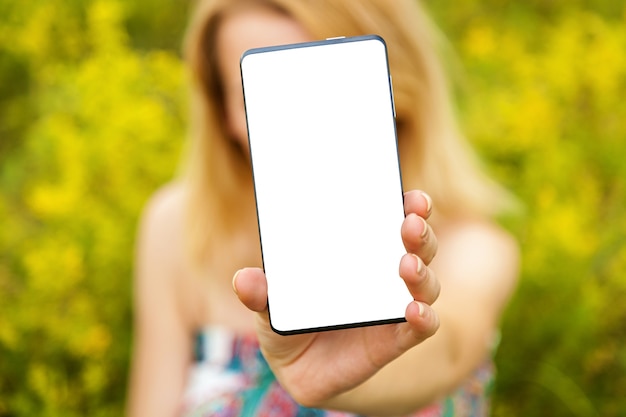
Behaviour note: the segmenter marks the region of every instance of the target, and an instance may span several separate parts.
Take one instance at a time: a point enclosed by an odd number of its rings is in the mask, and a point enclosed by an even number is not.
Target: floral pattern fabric
[[[189,382],[182,405],[181,417],[358,417],[353,414],[326,410],[314,409],[301,406],[295,402],[277,381],[260,351],[258,343],[254,335],[236,335],[224,329],[210,328],[198,334],[196,349],[196,362],[190,374]],[[488,360],[472,374],[464,384],[443,400],[413,414],[409,417],[485,417],[489,415],[489,398],[494,376],[494,367],[492,361]]]

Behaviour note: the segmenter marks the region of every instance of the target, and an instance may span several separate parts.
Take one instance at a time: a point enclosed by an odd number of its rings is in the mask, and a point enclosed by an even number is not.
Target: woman
[[[516,284],[517,254],[516,242],[490,220],[508,204],[506,193],[480,173],[456,128],[443,71],[436,55],[437,34],[415,0],[200,0],[187,36],[185,55],[193,75],[192,130],[184,178],[158,192],[146,208],[139,235],[136,278],[136,331],[128,413],[135,416],[328,415],[486,415],[488,411],[488,387],[492,376],[491,355],[500,315]],[[400,231],[408,254],[399,260],[399,271],[415,301],[406,308],[406,323],[284,337],[270,331],[267,316],[267,288],[261,262],[238,59],[249,48],[371,33],[381,35],[388,45],[390,69],[393,76],[401,170],[405,189],[426,189],[405,193],[406,218]],[[194,364],[194,347],[201,360]]]

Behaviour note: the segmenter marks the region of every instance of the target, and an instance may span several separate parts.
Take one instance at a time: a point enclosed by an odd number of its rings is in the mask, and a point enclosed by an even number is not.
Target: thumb
[[[258,313],[267,313],[267,282],[264,272],[258,268],[244,268],[237,271],[233,277],[232,283],[234,291],[242,303],[249,309]]]

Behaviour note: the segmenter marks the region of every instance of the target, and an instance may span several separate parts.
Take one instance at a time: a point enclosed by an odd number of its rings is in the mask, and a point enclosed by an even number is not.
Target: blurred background
[[[190,8],[190,0],[0,0],[0,416],[118,416],[123,412],[131,339],[131,303],[133,248],[137,219],[149,194],[175,175],[184,141],[186,120],[186,77],[180,55],[182,36]],[[494,416],[626,416],[626,104],[626,4],[613,0],[429,0],[425,1],[456,54],[453,70],[459,115],[465,132],[480,152],[490,172],[513,191],[526,206],[522,215],[501,220],[522,243],[523,267],[519,289],[505,316],[497,359],[500,374],[494,389]]]

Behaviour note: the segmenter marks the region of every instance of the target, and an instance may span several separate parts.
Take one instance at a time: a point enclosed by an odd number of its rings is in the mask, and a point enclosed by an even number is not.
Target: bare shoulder
[[[518,249],[518,245],[516,239],[507,231],[495,223],[486,221],[458,221],[445,226],[437,230],[437,234],[439,242],[439,247],[445,251],[452,250],[476,250],[475,254],[482,253],[485,257],[489,254],[497,254],[509,257],[517,257]]]
[[[502,307],[513,292],[517,282],[519,266],[519,248],[516,239],[509,233],[495,223],[483,221],[461,221],[449,224],[437,231],[439,246],[438,252],[432,265],[443,284],[452,290],[468,291],[491,300],[497,308]]]
[[[184,218],[184,191],[182,186],[176,183],[172,183],[165,186],[158,190],[148,201],[143,211],[141,218],[139,233],[141,240],[147,238],[158,247],[174,247],[182,241]]]
[[[156,192],[147,203],[142,214],[139,229],[137,243],[137,276],[163,277],[172,275],[172,271],[182,268],[184,235],[184,190],[180,184],[173,183],[165,186]],[[151,270],[149,274],[142,274],[147,269]],[[171,272],[168,274],[151,272]]]
[[[180,229],[183,223],[184,205],[184,191],[182,185],[176,183],[172,183],[164,186],[155,192],[148,201],[142,214],[141,231],[147,228],[152,232],[160,234],[179,234],[183,231]],[[171,235],[168,237],[175,237]]]

